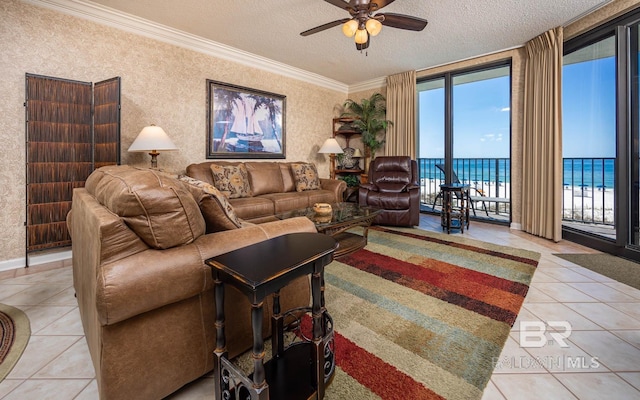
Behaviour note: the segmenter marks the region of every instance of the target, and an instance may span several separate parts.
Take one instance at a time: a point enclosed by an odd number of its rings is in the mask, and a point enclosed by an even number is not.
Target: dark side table
[[[469,229],[469,205],[470,201],[469,197],[470,185],[459,183],[452,184],[441,184],[440,189],[442,194],[443,204],[441,216],[441,225],[449,234],[452,229],[459,229],[463,234],[465,226]]]
[[[214,357],[215,399],[225,399],[238,398],[255,400],[278,399],[322,399],[335,371],[333,323],[324,305],[324,267],[332,261],[333,253],[337,246],[336,241],[330,236],[318,233],[295,233],[274,238],[208,259],[205,263],[212,268],[216,307],[216,346]],[[252,305],[251,312],[253,340],[252,356],[253,362],[253,374],[247,377],[227,359],[224,306],[224,284],[233,285],[247,296]],[[279,291],[293,280],[304,275],[311,275],[312,306],[282,312],[280,308]],[[295,315],[298,323],[292,325],[300,327],[300,314],[311,313],[312,330],[310,339],[301,334],[302,340],[284,346],[285,316]],[[263,305],[265,298],[274,293],[273,302],[272,333],[272,359],[264,363],[265,352],[262,335]]]

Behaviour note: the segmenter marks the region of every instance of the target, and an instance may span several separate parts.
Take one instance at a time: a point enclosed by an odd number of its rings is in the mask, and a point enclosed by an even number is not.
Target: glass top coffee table
[[[382,211],[373,207],[365,206],[361,206],[355,203],[345,203],[331,204],[333,213],[325,215],[317,214],[312,207],[294,210],[276,215],[278,219],[285,219],[303,216],[307,217],[315,224],[317,231],[331,236],[338,242],[339,246],[334,253],[334,258],[338,258],[356,251],[366,246],[368,237],[368,229],[377,215]],[[356,227],[363,227],[361,235],[349,230]]]

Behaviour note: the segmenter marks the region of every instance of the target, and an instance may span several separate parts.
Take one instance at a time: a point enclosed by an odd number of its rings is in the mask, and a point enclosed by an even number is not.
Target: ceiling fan
[[[326,2],[341,8],[349,12],[352,18],[346,18],[327,23],[305,31],[301,33],[301,36],[307,36],[343,24],[342,29],[344,34],[349,37],[355,37],[356,49],[361,50],[368,48],[371,36],[376,36],[381,30],[383,25],[395,28],[416,31],[420,31],[424,29],[428,22],[424,19],[412,16],[392,13],[373,13],[394,2],[396,0],[351,0],[347,2],[342,0],[325,0]]]

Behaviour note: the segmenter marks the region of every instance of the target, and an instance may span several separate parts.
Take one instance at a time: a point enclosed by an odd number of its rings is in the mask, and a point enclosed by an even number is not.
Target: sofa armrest
[[[100,325],[111,325],[135,316],[194,296],[212,287],[211,269],[203,263],[206,259],[280,235],[297,232],[316,232],[315,225],[305,217],[281,220],[234,230],[219,232],[201,236],[194,243],[165,250],[150,249],[103,266],[99,272],[96,291],[96,303]]]
[[[315,225],[311,220],[305,217],[298,217],[282,220],[274,221],[253,225],[245,228],[205,235],[197,239],[195,243],[198,247],[203,261],[209,258],[247,246],[255,243],[286,234],[304,232],[317,232]]]
[[[344,193],[347,187],[346,182],[342,180],[336,179],[332,179],[320,178],[321,188],[325,190],[333,191],[335,196],[335,202],[342,202]]]

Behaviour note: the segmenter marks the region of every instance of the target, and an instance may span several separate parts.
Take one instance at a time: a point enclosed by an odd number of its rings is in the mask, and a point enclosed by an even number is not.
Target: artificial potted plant
[[[360,103],[348,98],[344,103],[343,108],[342,117],[353,118],[351,125],[361,131],[362,139],[365,149],[365,171],[368,172],[368,168],[367,155],[374,159],[377,151],[382,148],[385,142],[386,130],[388,126],[392,125],[392,121],[386,120],[386,99],[381,93],[374,93],[367,99],[361,99]]]

